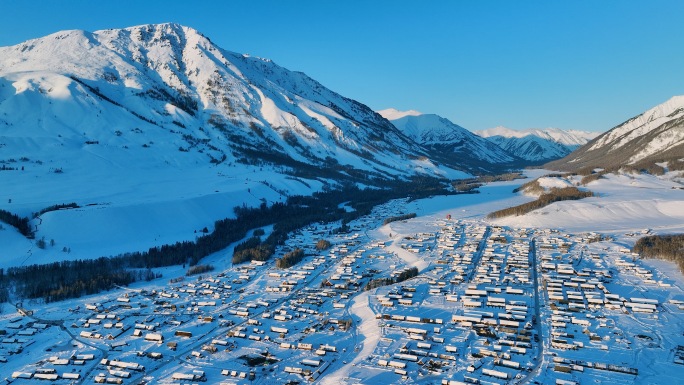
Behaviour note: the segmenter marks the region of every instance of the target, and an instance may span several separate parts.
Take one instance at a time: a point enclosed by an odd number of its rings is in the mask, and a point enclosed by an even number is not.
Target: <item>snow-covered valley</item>
[[[489,212],[535,199],[512,190],[527,180],[491,183],[480,188],[480,193],[415,200],[395,200],[375,208],[371,214],[349,223],[349,233],[330,235],[337,224],[316,224],[295,232],[277,254],[301,247],[307,257],[293,268],[276,268],[274,262],[231,265],[232,247],[201,260],[216,270],[197,276],[187,276],[181,266],[154,269],[164,277],[97,295],[54,303],[26,300],[17,307],[4,303],[0,329],[5,331],[0,349],[0,376],[23,385],[45,379],[60,383],[236,383],[291,383],[309,381],[324,384],[408,383],[589,383],[598,382],[663,383],[679,381],[684,341],[679,325],[684,323],[684,279],[673,263],[641,259],[628,250],[637,238],[646,233],[684,232],[683,195],[677,176],[623,175],[602,178],[586,186],[599,196],[578,201],[558,202],[527,215],[497,220],[485,219]],[[554,177],[542,178],[542,185],[553,186],[577,180]],[[389,217],[416,212],[414,218],[382,224]],[[314,247],[323,238],[332,245],[326,251]],[[527,172],[532,178],[546,174],[541,170]],[[399,283],[386,282],[390,277],[403,277]]]
[[[335,92],[303,73],[283,68],[270,60],[227,51],[196,30],[173,22],[95,31],[68,30],[0,49],[0,378],[12,384],[249,384],[498,384],[679,383],[684,362],[684,264],[648,258],[679,258],[678,238],[650,237],[684,233],[683,96],[676,96],[603,134],[550,128],[518,131],[499,127],[474,133],[439,115],[389,109],[376,112],[364,104]],[[546,163],[547,170],[520,168]]]

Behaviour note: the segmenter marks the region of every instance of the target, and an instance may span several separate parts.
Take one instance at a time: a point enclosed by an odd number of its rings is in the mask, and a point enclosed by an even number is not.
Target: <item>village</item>
[[[375,208],[372,214],[351,222],[347,233],[331,234],[335,224],[318,224],[293,233],[281,253],[298,248],[308,257],[293,267],[279,270],[273,261],[246,263],[196,276],[178,276],[51,306],[32,303],[5,305],[0,324],[0,378],[12,384],[54,383],[59,384],[196,384],[204,382],[222,384],[372,383],[469,384],[523,384],[527,383],[586,384],[609,380],[629,383],[666,382],[684,368],[684,293],[677,283],[616,242],[595,233],[569,234],[553,229],[511,229],[476,220],[428,217],[382,224],[385,219],[402,213],[405,200],[397,200]],[[314,247],[323,238],[332,245],[324,251]]]

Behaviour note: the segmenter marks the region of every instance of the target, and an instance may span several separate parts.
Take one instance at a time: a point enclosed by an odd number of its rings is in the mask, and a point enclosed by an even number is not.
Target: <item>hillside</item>
[[[684,96],[676,96],[665,102],[615,127],[577,150],[563,159],[549,163],[545,167],[558,170],[571,171],[590,168],[613,168],[640,163],[652,163],[664,160],[684,157]]]
[[[427,155],[385,120],[362,104],[337,94],[302,73],[287,70],[266,59],[255,58],[222,50],[197,31],[173,23],[94,32],[66,31],[0,50],[1,95],[5,137],[50,140],[52,145],[91,144],[119,149],[126,145],[138,147],[147,143],[152,131],[161,134],[176,152],[187,152],[214,164],[256,164],[269,163],[291,167],[294,174],[308,174],[325,167],[329,171],[352,173],[356,170],[371,178],[386,178],[420,172],[444,174],[428,162],[412,167],[406,164]],[[184,156],[165,152],[165,156],[183,164]],[[119,160],[131,154],[110,154],[106,158]],[[8,148],[21,147],[16,143],[5,143]]]
[[[349,183],[382,187],[388,180],[409,179],[417,175],[453,178],[467,176],[456,163],[433,162],[425,150],[368,107],[334,92],[302,73],[288,70],[268,60],[226,51],[195,30],[174,23],[89,32],[72,29],[0,49],[0,186],[0,209],[25,217],[53,205],[76,203],[76,209],[50,211],[30,221],[38,239],[45,238],[50,247],[43,250],[6,225],[0,236],[6,254],[18,263],[67,257],[73,259],[131,251],[180,240],[191,240],[216,220],[232,216],[234,206],[256,206],[284,201],[290,195],[305,195]]]

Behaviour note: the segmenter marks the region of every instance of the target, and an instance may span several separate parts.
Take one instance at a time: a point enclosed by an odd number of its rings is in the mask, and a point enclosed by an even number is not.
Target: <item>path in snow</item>
[[[373,353],[382,335],[382,330],[378,323],[374,312],[369,308],[370,292],[364,292],[354,298],[350,313],[361,319],[357,327],[357,333],[362,339],[362,343],[363,347],[352,361],[347,364],[336,371],[329,374],[324,377],[321,382],[322,385],[335,385],[340,384],[342,380],[348,376],[356,364],[364,360]],[[385,249],[394,253],[405,262],[407,266],[416,267],[422,273],[429,265],[429,263],[417,255],[402,248],[393,242]],[[386,238],[398,240],[402,238],[408,234],[400,234],[391,228],[389,224],[368,233],[370,239],[377,239]],[[390,233],[394,236],[389,238]]]
[[[363,346],[354,359],[350,362],[336,371],[326,375],[321,382],[322,385],[339,385],[350,373],[356,364],[364,360],[373,353],[382,335],[382,329],[378,324],[374,313],[369,306],[370,292],[365,292],[355,297],[351,309],[351,313],[355,316],[361,319],[357,327],[357,333],[363,339],[359,342]]]
[[[428,267],[429,263],[423,259],[419,258],[417,254],[408,251],[400,247],[397,243],[394,241],[386,247],[386,250],[394,253],[410,267],[416,267],[421,273]],[[410,234],[405,234],[397,233],[395,230],[391,228],[391,223],[380,228],[375,231],[370,232],[371,239],[381,239],[381,235],[391,240],[399,240]],[[392,234],[392,238],[389,237],[390,233]]]

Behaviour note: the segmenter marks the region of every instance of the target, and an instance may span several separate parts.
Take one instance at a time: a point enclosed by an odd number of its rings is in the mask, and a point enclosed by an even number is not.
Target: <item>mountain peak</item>
[[[415,110],[402,111],[392,108],[381,110],[376,112],[380,114],[380,115],[389,120],[396,120],[408,116],[417,116],[424,115],[420,112]]]
[[[475,133],[485,138],[494,136],[513,137],[522,137],[528,135],[519,131],[508,128],[504,126],[498,126],[493,128],[482,130],[476,131]]]
[[[110,32],[125,31],[133,32],[134,31],[143,31],[149,33],[153,32],[157,34],[184,35],[196,35],[205,36],[194,28],[173,22],[165,22],[163,23],[142,24],[140,25],[116,29],[108,29],[95,31],[94,34],[98,34]]]
[[[593,148],[598,148],[613,142],[622,144],[635,139],[646,134],[666,122],[672,120],[676,117],[681,117],[684,113],[684,95],[674,97],[615,127],[605,134],[600,137],[593,146]]]
[[[457,162],[450,164],[431,162],[426,151],[365,105],[336,93],[301,72],[290,71],[268,60],[223,50],[195,29],[174,22],[95,31],[64,31],[9,47],[0,47],[0,133],[18,139],[6,147],[15,149],[18,158],[33,154],[21,144],[48,137],[51,145],[74,149],[63,153],[46,152],[45,163],[79,157],[82,151],[99,153],[113,164],[129,167],[128,160],[136,158],[144,164],[172,164],[182,168],[220,167],[226,175],[247,164],[281,167],[292,173],[303,172],[296,169],[310,167],[344,178],[363,174],[364,180],[406,177],[417,174],[456,177],[463,175]],[[83,164],[82,172],[90,165]]]
[[[472,162],[469,166],[473,171],[482,172],[476,168],[487,164],[491,165],[496,164],[494,168],[503,168],[519,159],[512,156],[493,144],[445,118],[435,114],[422,114],[415,111],[409,111],[403,112],[392,109],[378,111],[407,136],[422,145],[430,149],[432,154],[437,154],[443,158],[452,161],[457,160],[461,162]]]

